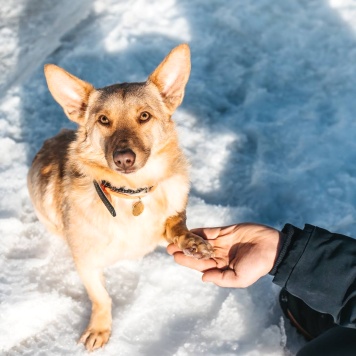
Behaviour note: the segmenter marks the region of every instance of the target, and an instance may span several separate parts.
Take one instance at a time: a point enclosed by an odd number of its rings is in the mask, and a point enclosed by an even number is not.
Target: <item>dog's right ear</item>
[[[84,119],[85,110],[87,106],[90,93],[94,90],[94,87],[90,84],[74,76],[58,66],[51,64],[46,64],[44,70],[49,90],[54,98],[62,107],[69,119],[79,124],[82,124]]]

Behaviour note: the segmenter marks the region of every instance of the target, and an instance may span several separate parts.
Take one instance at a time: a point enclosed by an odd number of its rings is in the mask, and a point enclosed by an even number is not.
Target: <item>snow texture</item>
[[[281,228],[287,221],[301,227],[308,223],[350,235],[356,236],[356,119],[356,2],[351,0],[260,0],[256,1],[220,0],[82,0],[78,1],[22,0],[0,0],[0,237],[0,355],[87,355],[84,346],[75,344],[89,319],[90,303],[73,265],[68,249],[62,241],[48,233],[36,218],[26,190],[26,174],[32,158],[45,139],[55,134],[63,127],[72,127],[47,90],[42,69],[44,63],[55,63],[98,87],[118,82],[144,80],[175,45],[188,41],[192,51],[192,72],[184,102],[175,115],[182,145],[192,164],[192,187],[188,211],[188,227],[224,225],[236,222],[255,221]],[[223,289],[201,282],[199,273],[174,264],[162,247],[139,261],[123,261],[107,270],[108,289],[113,299],[113,333],[109,343],[95,355],[163,356],[230,355],[294,355],[304,342],[283,318],[277,302],[278,290],[268,275],[246,290]]]

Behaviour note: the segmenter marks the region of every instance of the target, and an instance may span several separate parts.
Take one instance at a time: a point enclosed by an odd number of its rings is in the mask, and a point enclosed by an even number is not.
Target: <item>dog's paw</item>
[[[103,330],[96,330],[93,328],[89,327],[83,334],[80,339],[78,343],[83,343],[87,351],[93,351],[103,346],[108,342],[111,332],[109,329]]]
[[[198,259],[208,259],[214,256],[214,254],[213,247],[205,240],[201,237],[190,232],[185,235],[180,247],[185,255],[194,257]]]

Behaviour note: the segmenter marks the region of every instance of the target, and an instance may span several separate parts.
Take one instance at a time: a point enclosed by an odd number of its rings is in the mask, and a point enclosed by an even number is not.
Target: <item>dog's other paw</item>
[[[87,350],[88,351],[93,351],[103,346],[108,342],[111,332],[109,329],[103,330],[95,330],[94,328],[88,327],[88,329],[84,332],[79,341],[79,343],[83,343]]]
[[[188,232],[181,241],[180,247],[185,255],[194,257],[198,259],[208,259],[214,256],[214,252],[212,246],[205,240],[201,237],[190,232]]]

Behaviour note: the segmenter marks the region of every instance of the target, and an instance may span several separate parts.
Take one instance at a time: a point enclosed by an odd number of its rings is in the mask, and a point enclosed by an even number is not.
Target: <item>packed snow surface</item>
[[[45,139],[55,134],[63,127],[73,127],[48,92],[42,70],[44,63],[55,63],[99,88],[117,82],[143,81],[173,47],[182,42],[190,43],[192,54],[192,71],[184,102],[175,115],[181,143],[192,164],[191,174],[192,186],[188,211],[188,227],[225,225],[245,221],[264,223],[280,228],[287,222],[300,226],[309,223],[356,237],[356,2],[349,0],[261,0],[255,1],[233,0],[82,0],[78,1],[22,0],[0,0],[0,271],[0,355],[87,355],[84,347],[76,343],[90,316],[90,302],[76,272],[67,247],[61,240],[49,234],[36,218],[26,188],[26,173],[33,157]],[[113,332],[109,343],[95,355],[163,356],[228,355],[294,355],[304,342],[283,318],[277,302],[278,290],[268,275],[246,290],[223,289],[201,282],[200,273],[176,265],[163,247],[138,261],[124,261],[106,270],[108,289],[113,299]]]

